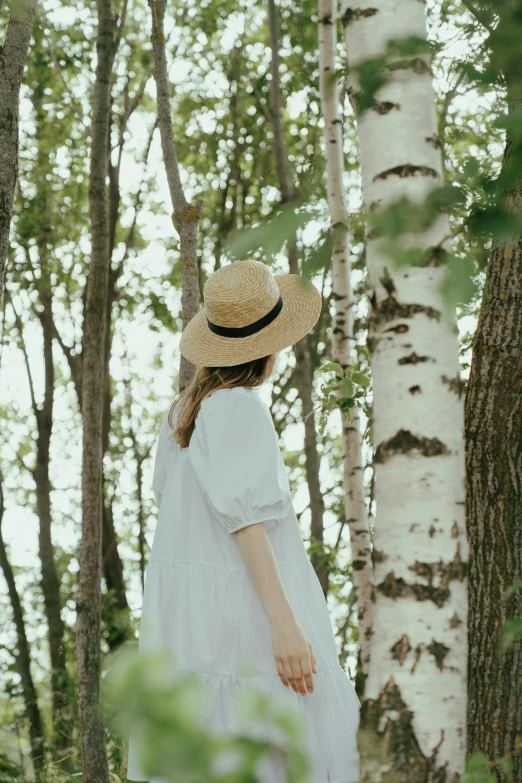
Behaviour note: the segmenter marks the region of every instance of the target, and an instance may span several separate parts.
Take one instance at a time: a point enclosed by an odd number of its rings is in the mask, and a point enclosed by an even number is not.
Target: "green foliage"
[[[495,769],[507,778],[511,774],[512,768],[512,762],[510,758],[504,757],[490,762],[486,754],[481,752],[476,752],[468,758],[464,775],[460,779],[460,783],[498,783],[498,778],[495,773]]]
[[[302,275],[310,279],[322,270],[329,268],[334,247],[336,243],[340,238],[347,231],[347,227],[340,224],[328,230],[325,238],[322,243],[315,246],[307,255],[302,268]]]
[[[285,205],[276,209],[275,212],[256,226],[238,231],[225,243],[224,250],[227,256],[232,260],[244,259],[252,257],[256,257],[266,260],[272,260],[286,242],[294,236],[298,229],[303,228],[311,219],[310,208],[297,205]]]
[[[507,620],[502,629],[501,646],[501,652],[504,653],[513,648],[516,642],[522,639],[522,618],[512,618]]]
[[[22,772],[19,766],[15,763],[4,753],[0,753],[0,783],[11,783],[21,776]]]
[[[298,714],[276,705],[263,694],[253,690],[249,693],[242,692],[238,716],[240,729],[236,736],[219,736],[203,728],[207,694],[203,683],[195,676],[175,677],[173,657],[164,654],[137,655],[127,651],[115,657],[107,676],[107,697],[110,708],[115,714],[116,725],[125,737],[133,730],[142,767],[146,774],[178,783],[188,782],[251,783],[256,765],[266,756],[271,756],[282,764],[288,783],[300,783],[309,771],[303,750],[304,728],[300,723]],[[259,739],[259,726],[265,726],[260,735],[268,739]]]
[[[319,431],[324,434],[329,415],[334,409],[339,408],[349,422],[353,421],[350,410],[356,405],[367,412],[364,402],[366,395],[366,389],[370,386],[371,382],[368,368],[362,371],[350,366],[343,370],[342,366],[335,362],[327,362],[319,368],[323,377],[319,389],[320,415],[318,425]]]
[[[399,68],[429,69],[428,61],[432,51],[432,46],[424,38],[410,37],[405,39],[389,41],[387,45],[387,51],[381,56],[369,59],[356,66],[355,71],[357,75],[357,89],[353,95],[355,102],[358,117],[375,106],[377,93],[388,81],[392,73]]]

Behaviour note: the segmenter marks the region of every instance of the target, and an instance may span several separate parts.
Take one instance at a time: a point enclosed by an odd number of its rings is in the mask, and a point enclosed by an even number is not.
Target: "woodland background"
[[[300,270],[323,292],[324,309],[316,334],[299,348],[281,353],[273,380],[263,389],[284,448],[295,505],[312,561],[329,602],[341,660],[363,698],[365,677],[356,599],[357,574],[367,566],[352,556],[346,510],[341,417],[351,410],[360,428],[358,467],[365,521],[372,532],[375,515],[373,395],[368,338],[367,244],[357,137],[357,106],[352,106],[343,32],[350,9],[339,15],[336,63],[343,136],[343,188],[348,206],[354,341],[349,374],[332,347],[332,325],[336,316],[331,259],[337,237],[328,209],[324,130],[319,81],[318,10],[316,2],[171,1],[166,5],[165,30],[173,134],[184,196],[198,213],[197,256],[190,271],[201,289],[208,274],[244,254],[262,259],[276,271]],[[38,2],[20,95],[19,174],[15,194],[0,330],[0,487],[2,601],[0,733],[0,780],[67,780],[81,770],[75,635],[82,510],[82,426],[86,288],[94,233],[91,144],[96,113],[97,15],[104,2]],[[187,255],[180,246],[182,203],[174,223],[158,123],[150,6],[141,0],[112,0],[118,22],[107,94],[111,106],[100,139],[109,138],[107,205],[110,262],[106,335],[97,359],[108,372],[98,407],[103,459],[101,647],[104,667],[125,643],[135,646],[144,575],[157,512],[151,489],[151,470],[158,427],[180,385],[179,342]],[[465,391],[490,256],[499,242],[514,241],[510,304],[522,314],[522,268],[520,258],[520,190],[505,210],[505,191],[519,186],[522,109],[522,10],[519,4],[437,0],[425,4],[445,182],[455,189],[437,205],[450,213],[453,246],[447,302],[457,309],[463,395]],[[520,567],[522,444],[520,325],[509,311],[496,327],[512,336],[499,385],[511,384],[511,404],[482,423],[494,432],[509,417],[516,436],[494,464],[489,451],[481,467],[485,477],[502,473],[512,492],[488,540],[479,545],[496,552],[495,529],[504,541],[485,588],[477,592],[473,612],[491,618],[485,628],[469,630],[496,643],[479,661],[476,688],[486,681],[498,692],[483,698],[501,705],[495,712],[482,703],[469,717],[471,763],[465,781],[521,780],[522,682]],[[110,780],[125,779],[125,749],[109,708],[106,720]],[[499,189],[507,133],[515,163]],[[369,101],[379,87],[378,68],[362,76]],[[393,238],[410,227],[405,210],[394,214]],[[131,666],[127,674],[140,693],[150,687]],[[503,480],[494,479],[491,508],[502,494]],[[516,108],[508,113],[508,92],[517,81]],[[503,670],[496,657],[502,637],[508,662]],[[4,31],[13,8],[2,2],[0,10]],[[436,780],[403,772],[400,781]],[[199,734],[192,750],[202,753]],[[259,231],[237,234],[259,223]],[[484,389],[492,379],[484,369]],[[396,257],[399,267],[412,259]]]

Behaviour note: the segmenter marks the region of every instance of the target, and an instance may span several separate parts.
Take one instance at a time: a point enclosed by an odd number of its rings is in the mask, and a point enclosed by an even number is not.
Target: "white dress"
[[[218,390],[203,401],[189,447],[182,449],[176,444],[166,419],[160,431],[155,461],[153,487],[160,511],[146,577],[140,632],[140,650],[155,650],[158,632],[163,646],[175,651],[178,670],[197,673],[205,682],[210,695],[205,724],[210,731],[233,733],[237,728],[234,703],[239,690],[250,685],[299,712],[308,733],[306,747],[313,772],[308,783],[353,783],[359,779],[356,739],[359,717],[359,701],[350,680],[339,663],[331,621],[321,587],[306,552],[290,497],[287,475],[270,412],[255,391],[238,387]],[[276,556],[284,588],[295,615],[311,643],[316,656],[318,673],[313,675],[314,691],[303,696],[284,686],[278,676],[272,649],[270,624],[244,563],[233,532],[251,524],[263,522]],[[128,780],[145,780],[137,762],[135,744],[130,738]],[[285,783],[276,767],[264,771],[263,783]]]

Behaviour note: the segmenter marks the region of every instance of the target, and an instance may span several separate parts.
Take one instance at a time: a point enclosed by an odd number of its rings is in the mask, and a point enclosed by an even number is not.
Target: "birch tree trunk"
[[[423,250],[424,265],[393,267],[386,253],[386,238],[368,234],[367,251],[370,291],[369,343],[374,387],[374,430],[377,519],[374,537],[374,616],[369,669],[359,735],[362,781],[376,783],[393,778],[405,783],[456,783],[464,767],[466,740],[466,699],[467,615],[466,578],[468,551],[465,532],[463,411],[456,324],[441,295],[440,285],[448,272],[435,251],[449,233],[446,220],[439,219],[427,232],[407,239]],[[355,6],[344,0],[342,8],[353,102],[361,107],[357,68],[368,61],[387,57],[385,80],[363,113],[357,113],[364,202],[367,215],[403,198],[421,203],[433,188],[443,184],[442,165],[429,55],[389,56],[388,43],[394,40],[426,40],[425,5],[417,0],[361,0]]]
[[[108,174],[111,91],[111,77],[116,48],[116,21],[111,8],[111,0],[97,0],[98,19],[97,40],[97,64],[93,99],[91,159],[89,193],[92,251],[87,287],[83,335],[82,407],[83,429],[82,492],[82,537],[80,551],[79,593],[77,607],[77,642],[78,680],[83,780],[87,783],[109,783],[104,724],[100,698],[101,676],[100,633],[102,553],[103,404],[106,366],[103,348],[105,339],[108,299],[108,280],[110,261],[108,194],[106,182]]]
[[[468,724],[468,752],[483,751],[493,760],[509,754],[513,760],[512,783],[522,783],[522,756],[520,748],[522,733],[522,645],[520,641],[503,654],[499,654],[502,629],[507,621],[522,616],[522,591],[506,593],[522,576],[521,510],[522,506],[522,361],[521,343],[522,327],[522,236],[516,234],[505,239],[494,241],[490,254],[479,321],[475,333],[469,383],[466,397],[467,521],[470,549],[469,595]],[[498,46],[502,46],[503,71],[507,87],[508,129],[500,180],[511,183],[509,190],[503,194],[502,205],[519,219],[522,214],[522,137],[519,123],[522,110],[522,65],[518,40],[512,52],[512,62],[508,63],[509,52],[502,40],[502,34],[511,23],[510,15],[521,7],[519,0],[498,4],[500,33]]]
[[[2,474],[0,472],[0,568],[2,569],[7,586],[17,637],[16,664],[21,680],[26,717],[28,721],[31,756],[34,770],[37,776],[43,766],[44,760],[44,743],[43,726],[37,698],[37,694],[31,672],[31,654],[29,644],[27,639],[24,615],[12,568],[8,556],[2,533],[2,522],[4,513],[3,480]]]
[[[352,364],[353,325],[350,254],[347,211],[343,183],[344,164],[342,119],[340,115],[338,82],[335,73],[335,58],[337,42],[337,0],[319,0],[318,10],[319,24],[319,77],[322,112],[323,116],[327,181],[326,188],[334,239],[332,255],[332,292],[335,305],[333,324],[332,357],[344,370]],[[357,603],[361,668],[364,674],[368,673],[373,606],[371,599],[372,575],[370,530],[364,498],[361,431],[359,407],[351,408],[352,420],[350,424],[342,412],[343,474],[345,521],[349,530],[352,555],[353,579]]]
[[[310,500],[312,549],[310,558],[324,593],[328,593],[329,569],[323,553],[324,531],[324,505],[319,476],[320,462],[317,446],[317,436],[312,398],[315,364],[308,337],[304,337],[294,347],[296,363],[296,377],[299,397],[301,401],[305,433],[304,437],[305,469]],[[271,73],[269,114],[273,133],[273,149],[282,203],[291,203],[295,197],[295,187],[292,176],[282,125],[281,89],[279,70],[279,30],[275,0],[268,0],[268,19],[270,44],[272,57],[270,68]],[[299,275],[298,254],[295,237],[288,240],[287,251],[290,273]]]
[[[18,173],[19,113],[19,96],[31,35],[36,10],[37,0],[19,0],[11,3],[11,12],[4,44],[0,49],[0,307],[2,303],[9,241],[9,236],[15,190]]]
[[[164,162],[173,209],[173,222],[180,238],[180,260],[182,271],[182,325],[183,329],[198,311],[200,302],[199,287],[199,273],[197,255],[198,224],[203,202],[190,203],[186,200],[181,180],[172,127],[170,100],[170,91],[165,46],[164,19],[167,0],[149,0],[152,17],[152,41],[154,56],[154,72],[157,94],[157,111]],[[179,387],[181,392],[190,382],[195,375],[195,367],[181,355],[180,362]]]

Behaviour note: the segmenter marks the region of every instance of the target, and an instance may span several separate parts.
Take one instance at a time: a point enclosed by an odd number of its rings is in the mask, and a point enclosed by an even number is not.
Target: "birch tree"
[[[107,188],[111,94],[111,76],[116,50],[118,31],[110,0],[97,0],[98,23],[96,44],[97,60],[93,100],[89,196],[92,250],[87,285],[83,335],[82,399],[83,439],[82,468],[82,535],[80,554],[79,590],[77,606],[77,651],[80,727],[83,779],[88,783],[109,783],[109,777],[102,709],[100,701],[101,673],[100,634],[102,555],[103,404],[106,368],[104,350],[108,301],[108,285],[110,261],[109,226],[109,209]]]
[[[339,93],[335,60],[337,41],[337,0],[319,0],[318,10],[319,24],[319,76],[322,112],[324,121],[324,133],[327,181],[326,186],[334,239],[332,253],[332,295],[335,305],[333,324],[332,357],[345,371],[352,363],[353,327],[353,299],[350,276],[350,254],[347,210],[343,182],[344,165],[342,119],[340,115]],[[372,570],[370,533],[364,497],[360,416],[359,409],[356,405],[351,411],[351,422],[342,412],[343,475],[345,518],[349,529],[353,568],[353,580],[356,593],[359,634],[361,668],[366,675],[368,670],[373,606],[371,600]]]
[[[0,51],[0,304],[3,296],[5,272],[8,250],[10,228],[15,190],[18,173],[19,115],[19,96],[31,35],[36,10],[37,0],[12,0],[11,11],[4,44]]]
[[[507,129],[504,157],[496,186],[498,196],[497,211],[504,211],[506,226],[518,226],[493,239],[490,253],[480,314],[474,340],[469,382],[466,397],[467,521],[470,543],[468,701],[468,751],[485,751],[491,760],[510,755],[514,763],[510,781],[522,783],[522,759],[518,745],[522,733],[522,646],[520,641],[509,649],[502,649],[502,631],[522,618],[522,590],[510,590],[522,576],[522,548],[520,542],[520,507],[522,495],[522,355],[520,349],[522,330],[522,239],[521,231],[522,203],[522,70],[520,62],[520,2],[509,1],[477,13],[479,20],[490,32],[491,61],[497,68],[506,88],[507,115],[504,124]]]
[[[400,239],[403,251],[409,250],[408,262],[394,266],[389,257],[390,238],[384,229],[375,230],[375,217],[402,199],[402,210],[425,202],[434,188],[444,183],[429,53],[426,44],[425,5],[417,0],[360,0],[356,6],[345,0],[341,7],[350,74],[350,92],[357,114],[363,193],[368,225],[367,258],[370,290],[369,343],[374,389],[374,433],[377,512],[373,556],[375,570],[374,615],[369,670],[359,736],[362,781],[383,781],[394,775],[404,783],[456,781],[463,770],[466,744],[466,576],[468,552],[465,533],[463,409],[456,324],[440,289],[449,272],[441,260],[441,249],[449,232],[446,218],[436,219],[428,229],[415,229]]]
[[[173,209],[173,222],[180,238],[180,260],[182,272],[182,329],[199,310],[199,273],[197,255],[198,224],[203,202],[198,201],[193,204],[188,202],[182,185],[171,120],[170,92],[165,44],[164,20],[167,0],[149,0],[152,17],[152,41],[154,56],[154,74],[156,82],[157,100],[157,111],[164,162]],[[195,367],[182,355],[180,361],[179,386],[180,392],[189,384],[195,374]]]

